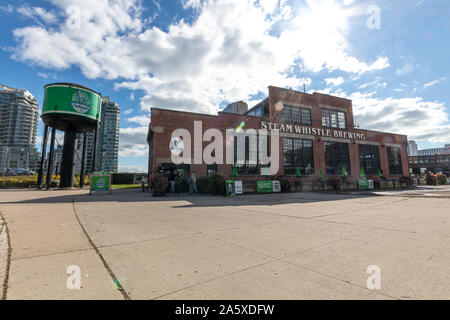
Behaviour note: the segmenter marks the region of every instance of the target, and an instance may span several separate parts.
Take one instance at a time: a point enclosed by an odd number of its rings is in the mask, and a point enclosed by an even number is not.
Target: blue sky
[[[230,101],[245,100],[250,106],[267,95],[267,86],[272,85],[302,90],[305,83],[308,92],[318,91],[352,99],[356,121],[361,128],[406,134],[417,141],[419,148],[436,147],[450,142],[450,45],[448,35],[450,28],[450,2],[446,0],[220,0],[175,0],[171,1],[149,0],[45,0],[39,1],[3,0],[0,5],[0,84],[27,89],[42,103],[44,84],[63,81],[83,84],[116,101],[121,107],[121,124],[119,166],[122,171],[130,170],[145,171],[147,162],[146,131],[148,127],[150,107],[156,107],[207,113],[215,113]],[[38,130],[39,137],[43,132],[42,123]]]

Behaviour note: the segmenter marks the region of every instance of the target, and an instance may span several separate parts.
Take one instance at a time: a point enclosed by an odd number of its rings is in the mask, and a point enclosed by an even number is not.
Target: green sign
[[[257,192],[260,193],[272,193],[273,191],[273,185],[272,181],[257,181]]]
[[[366,179],[361,179],[363,180],[358,180],[358,188],[361,190],[365,190],[372,189],[374,188],[373,181],[374,180]]]
[[[110,191],[111,178],[110,174],[94,173],[93,172],[91,179],[91,191]]]
[[[235,184],[233,180],[226,180],[226,191],[227,197],[234,197],[235,195]]]
[[[69,114],[87,118],[99,121],[100,117],[101,105],[102,99],[100,95],[86,88],[80,86],[65,84],[51,84],[46,86],[45,85],[43,109],[42,115],[51,114]]]

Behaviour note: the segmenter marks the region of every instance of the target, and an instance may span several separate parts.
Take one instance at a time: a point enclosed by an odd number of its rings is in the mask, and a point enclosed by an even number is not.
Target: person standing
[[[196,184],[196,171],[194,170],[190,178],[190,185],[189,194],[192,194],[193,192],[193,191],[198,194],[198,190]]]

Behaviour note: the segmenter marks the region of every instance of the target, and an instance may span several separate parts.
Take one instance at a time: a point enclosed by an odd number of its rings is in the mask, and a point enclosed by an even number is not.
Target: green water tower
[[[60,187],[73,187],[74,183],[74,174],[77,139],[78,133],[84,133],[83,154],[81,176],[81,185],[83,184],[84,176],[84,166],[86,154],[86,133],[97,129],[100,120],[101,112],[102,98],[100,94],[84,86],[72,83],[54,83],[44,86],[44,99],[41,117],[45,125],[43,148],[41,165],[38,184],[42,185],[42,179],[43,165],[45,157],[45,150],[47,142],[48,128],[52,128],[51,144],[48,162],[47,177],[47,190],[49,188],[52,169],[53,153],[55,137],[55,130],[64,131],[64,144],[61,168],[61,174]],[[95,154],[97,135],[95,131],[94,148],[94,157],[93,161],[95,164]]]

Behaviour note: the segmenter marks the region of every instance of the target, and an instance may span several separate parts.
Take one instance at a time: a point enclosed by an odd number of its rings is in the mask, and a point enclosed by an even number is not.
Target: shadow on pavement
[[[147,202],[151,203],[160,202],[173,202],[173,208],[199,207],[266,205],[274,205],[294,203],[306,203],[326,201],[331,201],[373,197],[371,194],[349,194],[327,193],[289,193],[267,194],[252,194],[236,196],[231,198],[222,196],[203,195],[175,194],[169,194],[163,197],[153,197],[151,193],[134,190],[125,189],[123,190],[113,190],[112,194],[104,193],[90,194],[73,194],[55,195],[60,191],[35,191],[42,193],[42,196],[37,198],[13,201],[1,201],[0,204],[40,204],[63,203],[70,203],[74,201],[78,203],[83,202]]]

